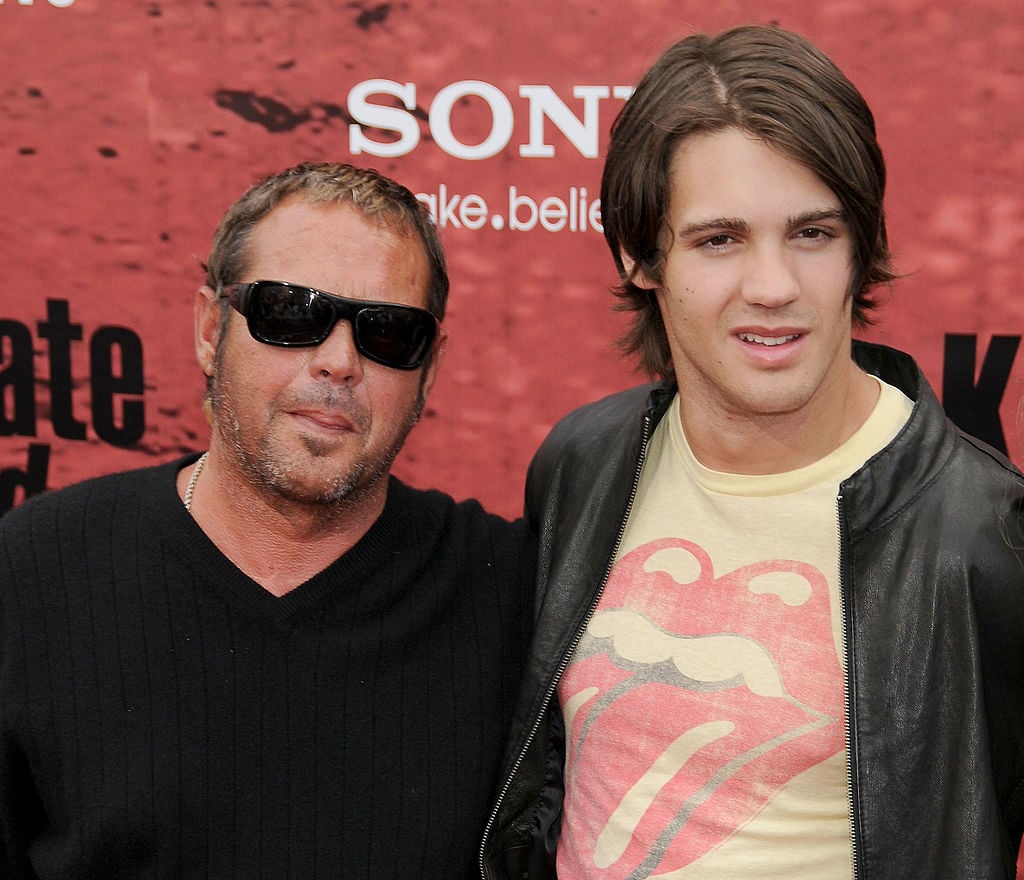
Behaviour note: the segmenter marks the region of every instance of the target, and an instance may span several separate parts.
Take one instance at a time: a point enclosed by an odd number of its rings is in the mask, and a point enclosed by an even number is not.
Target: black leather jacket
[[[1024,825],[1024,536],[1021,529],[1024,486],[1019,473],[999,453],[953,428],[911,357],[891,349],[855,342],[855,358],[862,367],[901,389],[916,405],[902,433],[842,484],[837,503],[841,539],[840,572],[847,654],[847,712],[855,880],[1011,878]],[[552,878],[561,811],[563,734],[555,688],[604,586],[628,511],[651,433],[670,402],[674,387],[646,386],[614,395],[570,414],[556,426],[532,462],[527,488],[527,513],[541,536],[538,619],[533,649],[508,746],[503,781],[479,851],[482,878]]]

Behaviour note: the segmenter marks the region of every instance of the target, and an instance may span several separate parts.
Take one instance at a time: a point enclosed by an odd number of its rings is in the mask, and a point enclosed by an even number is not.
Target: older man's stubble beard
[[[213,428],[252,485],[272,506],[299,505],[320,510],[326,520],[359,506],[389,474],[392,464],[421,415],[425,402],[426,364],[422,369],[416,401],[405,413],[389,444],[374,455],[356,454],[345,469],[331,475],[318,487],[310,487],[289,463],[289,453],[276,447],[270,430],[259,437],[255,444],[247,443],[229,390],[223,388],[223,346],[219,346],[215,357],[214,374],[210,381],[208,394]],[[344,403],[344,413],[362,435],[369,428],[371,415],[354,401],[350,391],[331,388],[315,401],[316,405],[331,409]],[[325,458],[332,447],[311,437],[302,437],[301,441],[312,459]]]

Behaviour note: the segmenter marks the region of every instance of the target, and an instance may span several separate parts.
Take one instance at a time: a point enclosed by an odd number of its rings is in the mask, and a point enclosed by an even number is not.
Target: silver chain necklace
[[[196,462],[193,472],[187,485],[184,497],[184,506],[186,511],[190,512],[192,503],[193,494],[199,477],[208,458],[208,452],[204,452],[202,456]]]

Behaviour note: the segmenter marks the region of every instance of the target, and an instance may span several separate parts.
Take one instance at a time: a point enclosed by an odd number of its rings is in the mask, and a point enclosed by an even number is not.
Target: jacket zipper
[[[591,603],[569,646],[560,661],[555,674],[546,691],[527,738],[501,788],[483,833],[478,853],[478,866],[482,880],[489,880],[485,867],[485,850],[503,801],[538,731],[541,721],[545,715],[562,676],[570,661],[602,596],[615,559],[622,542],[626,525],[633,507],[652,432],[652,416],[648,412],[644,417],[640,452],[636,465],[627,504],[618,531],[617,537],[607,561],[600,586]]]
[[[838,589],[842,621],[842,645],[844,660],[844,698],[845,724],[844,735],[847,754],[847,768],[848,804],[850,812],[851,876],[854,880],[858,880],[860,874],[858,870],[858,851],[856,830],[858,825],[858,819],[854,794],[854,755],[852,729],[853,724],[851,655],[850,646],[852,639],[852,622],[847,612],[846,585],[844,581],[847,554],[845,537],[846,521],[843,511],[843,494],[837,495],[837,515],[839,531],[839,556]]]

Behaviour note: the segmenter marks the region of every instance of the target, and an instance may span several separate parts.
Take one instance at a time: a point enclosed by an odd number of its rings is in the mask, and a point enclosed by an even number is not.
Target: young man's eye
[[[820,227],[808,227],[798,231],[797,237],[809,241],[825,240],[833,238],[834,234],[830,230]]]
[[[713,249],[720,249],[725,247],[732,243],[734,239],[731,235],[723,233],[717,234],[705,239],[701,242],[701,246]]]

